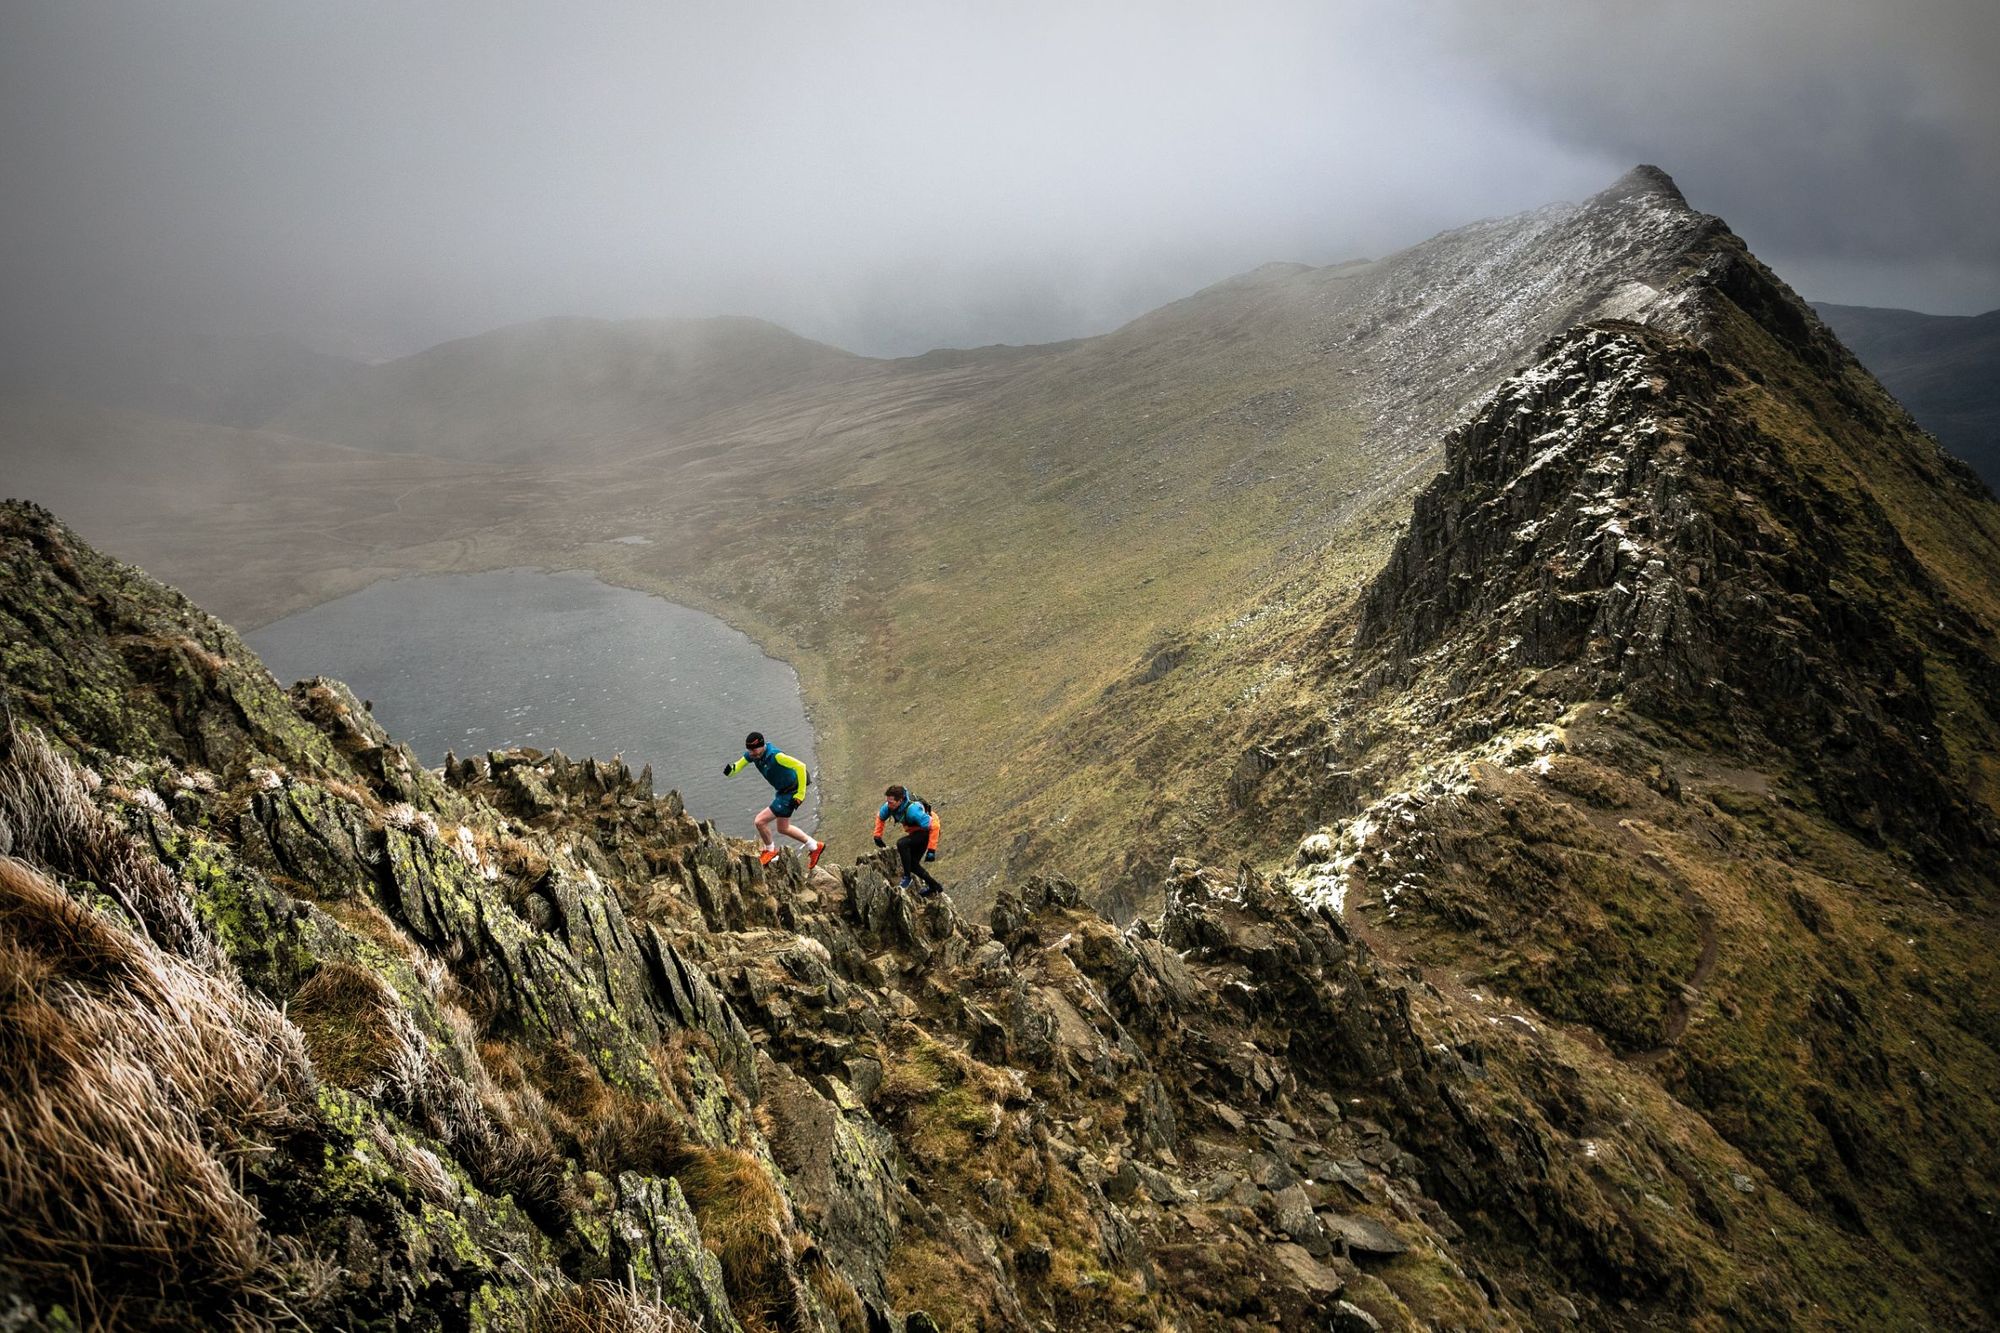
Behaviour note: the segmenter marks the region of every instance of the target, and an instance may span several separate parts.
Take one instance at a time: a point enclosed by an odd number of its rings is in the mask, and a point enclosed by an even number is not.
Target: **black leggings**
[[[942,886],[924,869],[923,857],[928,845],[928,831],[916,830],[905,833],[896,843],[900,863],[904,874],[917,876],[927,887],[940,891]]]

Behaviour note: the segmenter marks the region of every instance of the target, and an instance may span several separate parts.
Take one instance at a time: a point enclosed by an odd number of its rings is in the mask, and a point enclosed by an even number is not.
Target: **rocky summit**
[[[1197,856],[1127,855],[1121,877],[1003,874],[980,915],[900,890],[886,860],[768,866],[618,761],[507,749],[424,768],[336,681],[278,685],[227,627],[29,503],[0,506],[0,1182],[0,1326],[807,1330],[1790,1328],[1987,1327],[2000,1317],[1996,892],[2000,863],[2000,505],[1886,396],[1807,308],[1660,173],[1640,170],[1591,203],[1527,227],[1610,256],[1568,322],[1453,422],[1441,463],[1360,579],[1313,560],[1221,634],[1171,642],[1070,726],[1061,759],[1101,775],[1132,759],[1205,802]],[[1002,835],[1061,849],[1030,805]],[[1619,236],[1645,261],[1621,279]]]

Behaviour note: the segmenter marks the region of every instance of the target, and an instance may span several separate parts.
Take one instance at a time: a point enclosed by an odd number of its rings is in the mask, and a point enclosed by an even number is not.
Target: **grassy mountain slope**
[[[2000,507],[1962,465],[1942,454],[1754,259],[1723,252],[1695,342],[1624,324],[1585,330],[1556,346],[1462,430],[1387,569],[1361,597],[1352,647],[1327,657],[1321,684],[1337,722],[1304,733],[1376,798],[1307,843],[1301,880],[1379,924],[1378,939],[1453,983],[1494,987],[1586,1032],[1703,1116],[1804,1206],[1884,1248],[1890,1286],[1911,1287],[1944,1272],[1984,1308],[2000,1297],[1985,1218],[2000,1195],[1978,1145],[1994,1133],[2000,1035],[1980,1011],[1999,983],[1992,946],[2000,897],[2000,640]]]
[[[996,781],[1049,727],[1131,670],[1165,626],[1183,624],[1288,570],[1329,540],[1364,566],[1381,551],[1365,544],[1430,466],[1443,424],[1541,340],[1581,316],[1620,308],[1668,277],[1701,215],[1658,205],[1654,180],[1638,176],[1588,203],[1465,228],[1379,262],[1320,270],[1268,269],[1202,292],[1105,337],[1038,354],[983,358],[843,386],[838,398],[797,394],[708,423],[713,448],[678,444],[602,467],[607,496],[646,497],[660,544],[593,560],[625,580],[679,590],[750,624],[799,664],[819,702],[835,827],[851,827],[875,783],[903,776],[950,804],[965,835],[955,851],[989,870],[1013,835],[1002,813],[1019,792]]]
[[[1814,308],[1869,370],[1954,454],[1972,464],[1990,486],[2000,486],[2000,387],[2000,310],[1972,317],[1930,315],[1903,310],[1818,304]]]
[[[240,574],[227,569],[232,532],[265,523],[250,507],[209,508],[199,525],[134,504],[114,548],[197,587],[228,615],[254,623],[381,571],[541,564],[590,566],[609,578],[716,610],[797,664],[814,703],[832,832],[853,836],[882,781],[908,780],[949,807],[953,875],[970,883],[1048,862],[1128,871],[1121,894],[1136,902],[1175,852],[1275,853],[1362,793],[1348,777],[1302,784],[1245,838],[1220,821],[1318,706],[1317,639],[1383,559],[1451,424],[1553,333],[1603,315],[1700,332],[1715,279],[1702,275],[1734,242],[1720,222],[1690,209],[1664,175],[1642,168],[1592,200],[1462,228],[1376,262],[1319,269],[1274,265],[1208,289],[1107,336],[1043,349],[991,349],[883,363],[847,358],[746,320],[729,352],[683,376],[671,343],[691,330],[558,321],[465,341],[381,369],[380,391],[323,400],[311,429],[387,447],[427,440],[468,457],[528,452],[504,467],[453,459],[454,479],[410,487],[396,471],[414,460],[354,455],[368,483],[332,493],[325,522],[297,525]],[[1782,302],[1754,316],[1793,319]]]
[[[1996,1259],[1983,1225],[2000,1192],[1984,1151],[2000,1086],[2000,1035],[1982,1012],[2000,984],[1992,949],[2000,893],[2000,507],[1967,467],[1938,449],[1803,304],[1718,225],[1686,253],[1682,278],[1624,320],[1585,325],[1550,343],[1449,436],[1444,472],[1424,490],[1380,573],[1360,572],[1342,549],[1253,602],[1173,635],[1020,767],[1047,776],[1017,792],[1018,864],[1051,864],[1109,846],[1106,905],[1137,912],[1171,876],[1168,857],[1267,856],[1307,824],[1291,882],[1307,899],[1340,904],[1379,948],[1448,994],[1531,1005],[1568,1035],[1647,1075],[1746,1154],[1776,1188],[1857,1240],[1878,1248],[1884,1289],[1905,1292],[1938,1280],[1990,1312]],[[1594,1157],[1596,1125],[1582,1118],[1575,1150]],[[1932,1320],[1980,1322],[1969,1306]]]

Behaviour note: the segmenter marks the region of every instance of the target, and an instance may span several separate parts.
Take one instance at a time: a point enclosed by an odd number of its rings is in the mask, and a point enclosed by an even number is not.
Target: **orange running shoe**
[[[812,849],[809,855],[808,864],[809,870],[816,868],[819,863],[826,846],[825,840],[820,840]]]
[[[775,847],[766,847],[760,852],[759,859],[760,866],[767,866],[777,859],[781,852]]]

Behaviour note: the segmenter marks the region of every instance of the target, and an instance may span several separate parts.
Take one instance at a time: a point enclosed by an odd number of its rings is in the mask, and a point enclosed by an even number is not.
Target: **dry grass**
[[[36,1291],[100,1318],[149,1323],[174,1302],[200,1302],[224,1314],[256,1304],[267,1263],[256,1209],[233,1183],[242,1157],[260,1152],[270,1136],[298,1122],[312,1098],[311,1074],[299,1039],[278,1014],[232,981],[207,975],[98,916],[20,860],[0,859],[0,1198],[0,1250]]]
[[[531,1309],[526,1327],[532,1333],[696,1333],[697,1326],[680,1314],[645,1301],[626,1288],[609,1283],[600,1282],[579,1286],[567,1286],[543,1295]]]
[[[289,999],[286,1015],[302,1034],[316,1067],[328,1082],[362,1095],[405,1118],[439,1143],[485,1193],[512,1196],[541,1226],[560,1231],[565,1207],[562,1160],[550,1134],[548,1109],[539,1092],[515,1075],[508,1085],[496,1080],[485,1065],[474,1020],[448,998],[466,989],[370,903],[342,905],[339,917],[411,965],[417,983],[429,994],[446,1029],[434,1039],[421,1029],[413,1012],[379,971],[340,958],[325,961]]]
[[[529,840],[510,834],[500,834],[491,841],[494,857],[504,873],[531,884],[539,881],[550,871],[551,863],[546,849]]]
[[[732,1148],[712,1149],[696,1148],[676,1176],[698,1220],[705,1246],[718,1258],[735,1313],[750,1333],[773,1329],[787,1333],[813,1327],[793,1265],[789,1237],[789,1208],[763,1164],[752,1153]]]
[[[177,654],[199,669],[212,682],[229,664],[227,659],[216,654],[185,634],[128,634],[114,638],[111,643],[122,650],[133,648],[169,655]]]
[[[178,882],[145,847],[93,804],[82,774],[33,730],[10,727],[0,742],[0,817],[13,831],[14,852],[72,878],[90,882],[112,898],[160,946],[213,971],[220,964],[219,954],[200,926]]]
[[[690,1138],[684,1114],[676,1108],[608,1087],[593,1104],[599,1109],[588,1119],[570,1121],[578,1159],[588,1169],[612,1177],[625,1170],[678,1181],[699,1225],[705,1246],[718,1258],[735,1313],[750,1332],[811,1328],[793,1255],[795,1241],[806,1244],[795,1228],[786,1201],[758,1156],[739,1148],[706,1146]]]
[[[680,1114],[669,1106],[613,1090],[604,1113],[578,1126],[578,1155],[585,1167],[610,1177],[627,1170],[660,1177],[674,1176],[689,1163],[691,1150]]]
[[[191,1303],[213,1310],[217,1323],[236,1323],[267,1302],[275,1259],[260,1236],[259,1214],[235,1184],[245,1160],[312,1114],[314,1077],[300,1036],[276,1010],[241,986],[197,924],[179,884],[136,838],[92,804],[84,775],[32,730],[10,727],[0,739],[0,814],[24,860],[0,857],[0,1199],[0,1251],[37,1297],[63,1302],[90,1321],[141,1324],[173,1319]],[[68,896],[38,865],[89,884],[140,926],[136,933]]]
[[[560,1232],[566,1207],[563,1159],[552,1136],[550,1111],[539,1090],[528,1083],[496,1079],[476,1038],[476,1026],[464,1010],[442,1003],[439,1010],[447,1025],[448,1056],[426,1039],[379,977],[331,963],[299,990],[302,999],[320,977],[335,972],[329,991],[356,997],[354,1029],[371,1024],[378,1033],[395,1034],[390,1063],[380,1081],[379,1101],[417,1125],[448,1150],[484,1193],[510,1196],[543,1228]],[[351,1040],[366,1054],[371,1039],[357,1032],[351,1039],[333,1038],[336,1058],[348,1058]],[[387,1007],[371,1011],[365,998],[371,987]],[[504,1063],[518,1081],[518,1066]]]
[[[299,1029],[322,1077],[344,1089],[378,1097],[391,1076],[413,1057],[396,1020],[400,1008],[394,995],[379,976],[351,964],[335,961],[323,965],[296,992],[287,1006],[287,1017]]]
[[[949,1044],[930,1037],[910,1024],[898,1024],[891,1034],[892,1043],[885,1055],[885,1074],[872,1102],[879,1116],[900,1127],[902,1143],[920,1162],[947,1169],[970,1159],[974,1144],[991,1138],[1001,1118],[1003,1104],[1020,1095],[1014,1084],[1003,1073]]]
[[[841,1333],[868,1333],[868,1320],[866,1306],[852,1283],[838,1271],[816,1246],[808,1249],[800,1259],[814,1292],[823,1306],[834,1315]]]
[[[954,1244],[907,1229],[898,1236],[886,1272],[889,1297],[897,1310],[923,1310],[941,1327],[953,1331],[1007,1327],[991,1277],[973,1265]]]
[[[318,779],[320,785],[330,792],[367,813],[372,827],[379,832],[388,818],[389,808],[372,790],[337,778],[326,777]]]

